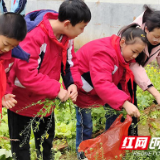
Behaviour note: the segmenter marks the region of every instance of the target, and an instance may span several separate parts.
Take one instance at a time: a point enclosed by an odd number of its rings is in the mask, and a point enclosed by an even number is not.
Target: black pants
[[[131,135],[138,136],[138,132],[137,119],[136,117],[132,117],[132,122],[131,126],[130,126],[128,131],[128,135]],[[134,97],[134,104],[137,108],[137,100],[136,93],[137,89],[137,85],[134,81],[133,85]],[[131,82],[129,80],[128,84],[128,88],[132,98],[133,95],[131,94],[133,94],[131,86]]]
[[[12,139],[16,139],[19,141],[12,141],[11,139],[11,149],[13,157],[14,160],[30,160],[30,145],[29,143],[31,131],[31,127],[27,128],[24,133],[25,134],[20,134],[28,125],[30,121],[32,118],[19,115],[9,110],[8,111],[8,121],[10,138]],[[52,115],[48,117],[43,118],[40,122],[38,131],[34,131],[34,128],[33,130],[35,138],[35,142],[37,154],[37,156],[38,158],[41,154],[43,158],[43,160],[47,160],[54,159],[53,156],[51,148],[52,148],[52,144],[54,137],[55,132],[55,128],[54,113],[52,113]],[[41,136],[46,133],[45,132],[47,129],[48,124],[51,124],[47,133],[49,134],[48,137],[44,138],[42,145],[41,144],[42,141]],[[42,154],[40,151],[40,147],[43,146],[43,150]],[[35,127],[36,123],[33,123],[33,128]],[[39,118],[36,118],[36,120],[37,122]]]

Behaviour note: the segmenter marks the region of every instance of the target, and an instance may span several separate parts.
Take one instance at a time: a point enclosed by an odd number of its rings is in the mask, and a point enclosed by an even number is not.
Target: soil
[[[138,132],[139,136],[149,136],[150,135],[149,130],[149,129],[148,125],[142,126],[144,125],[138,125]]]

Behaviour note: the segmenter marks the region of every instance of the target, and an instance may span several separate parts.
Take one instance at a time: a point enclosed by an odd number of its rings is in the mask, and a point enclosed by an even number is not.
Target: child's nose
[[[134,60],[138,55],[139,54],[134,54],[133,56]]]
[[[6,52],[10,51],[12,48],[8,47],[5,47],[4,50]]]

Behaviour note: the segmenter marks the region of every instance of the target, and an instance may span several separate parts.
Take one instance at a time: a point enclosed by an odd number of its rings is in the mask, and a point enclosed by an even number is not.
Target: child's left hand
[[[75,84],[73,84],[69,86],[67,90],[68,90],[71,100],[75,102],[77,98],[78,94],[77,87]]]
[[[151,87],[150,87],[146,90],[153,95],[156,100],[159,106],[160,104],[160,92],[153,86]]]
[[[12,108],[13,107],[14,107],[17,102],[14,98],[16,96],[12,94],[7,94],[3,96],[2,101],[2,106],[8,109]]]
[[[156,98],[156,102],[157,102],[159,106],[160,104],[160,95],[156,97],[154,98]]]

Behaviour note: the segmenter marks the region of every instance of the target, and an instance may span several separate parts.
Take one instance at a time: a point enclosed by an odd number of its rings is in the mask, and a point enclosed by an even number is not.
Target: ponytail
[[[154,10],[149,7],[149,6],[145,4],[143,7],[145,11],[143,15],[142,23],[145,23],[146,22],[148,17],[152,14]]]
[[[141,22],[145,23],[145,25],[150,33],[152,31],[156,28],[160,28],[160,11],[157,11],[152,9],[146,5],[144,5],[145,10],[146,9],[143,16],[143,21]]]

